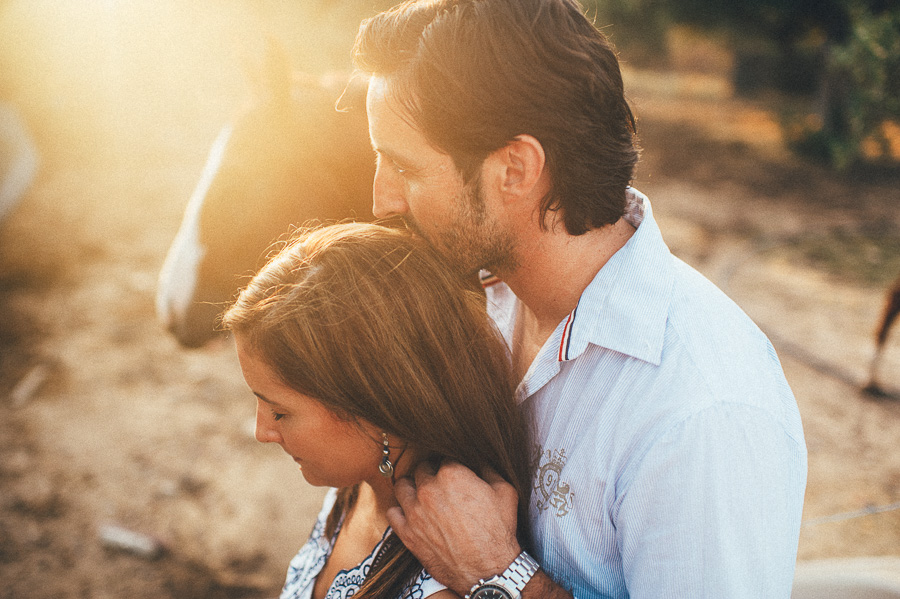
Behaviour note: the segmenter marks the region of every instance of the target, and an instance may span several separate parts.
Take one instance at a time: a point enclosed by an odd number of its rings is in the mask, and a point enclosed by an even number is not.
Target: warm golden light
[[[248,74],[259,64],[267,38],[275,38],[285,46],[299,70],[315,73],[348,68],[351,43],[361,16],[310,2],[234,2],[167,0],[7,0],[0,9],[0,98],[17,104],[35,130],[41,150],[69,162],[119,160],[132,156],[178,156],[185,144],[201,138],[206,145],[248,92]]]

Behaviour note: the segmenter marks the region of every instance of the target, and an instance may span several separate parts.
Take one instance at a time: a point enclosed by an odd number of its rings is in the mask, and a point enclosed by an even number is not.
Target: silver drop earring
[[[379,465],[379,472],[386,477],[392,477],[394,472],[394,467],[389,458],[389,447],[387,434],[382,432],[383,440],[382,459]]]

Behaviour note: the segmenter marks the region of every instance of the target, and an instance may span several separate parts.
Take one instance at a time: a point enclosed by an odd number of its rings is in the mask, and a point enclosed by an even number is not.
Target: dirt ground
[[[277,596],[288,561],[308,534],[323,492],[305,485],[295,466],[275,447],[259,445],[252,436],[254,404],[242,381],[231,345],[223,341],[201,350],[182,350],[156,323],[152,304],[157,273],[203,161],[202,140],[195,140],[194,159],[141,166],[123,160],[115,165],[45,167],[27,199],[0,230],[0,598],[260,598]],[[900,332],[892,335],[881,379],[894,397],[877,400],[860,393],[873,350],[872,336],[891,271],[900,273],[900,175],[881,172],[847,178],[799,160],[786,151],[769,102],[734,99],[723,80],[634,73],[628,75],[645,148],[636,186],[649,195],[670,247],[725,289],[773,339],[801,409],[809,452],[809,477],[799,559],[900,554],[900,510],[877,511],[900,500]],[[847,248],[870,244],[855,262],[809,261],[813,241],[841,256]],[[154,544],[129,548],[109,537],[110,524],[147,536]]]

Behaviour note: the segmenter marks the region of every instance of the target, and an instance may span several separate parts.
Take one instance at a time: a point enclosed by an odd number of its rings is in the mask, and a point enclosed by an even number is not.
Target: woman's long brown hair
[[[432,460],[452,459],[479,473],[489,467],[513,485],[519,494],[519,543],[528,547],[527,529],[532,470],[528,423],[514,401],[515,387],[507,347],[486,315],[484,296],[467,289],[438,253],[408,232],[362,223],[334,225],[296,235],[252,280],[223,317],[223,326],[244,336],[290,388],[315,398],[337,415],[352,421],[371,423],[393,438],[403,439]],[[420,562],[391,534],[357,597],[395,597],[419,574]],[[329,520],[329,533],[354,504],[355,488],[342,489]]]

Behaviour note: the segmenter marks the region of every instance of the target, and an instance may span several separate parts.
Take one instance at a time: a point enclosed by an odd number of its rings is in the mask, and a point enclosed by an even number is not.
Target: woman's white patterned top
[[[291,561],[286,581],[279,599],[310,599],[316,579],[331,553],[340,528],[340,523],[331,539],[324,536],[325,522],[336,500],[337,490],[332,488],[326,496],[314,527],[306,543]],[[365,579],[375,557],[392,531],[389,527],[370,555],[355,567],[338,573],[327,593],[325,599],[345,599],[355,594]],[[437,592],[446,588],[422,570],[413,582],[403,589],[397,599],[424,599]]]

